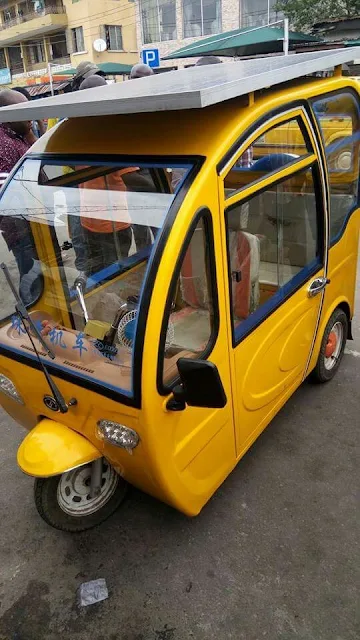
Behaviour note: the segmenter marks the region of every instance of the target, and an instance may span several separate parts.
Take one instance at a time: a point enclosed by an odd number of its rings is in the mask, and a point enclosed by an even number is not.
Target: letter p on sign
[[[160,59],[159,50],[157,49],[145,49],[142,51],[142,55],[143,63],[148,65],[148,66],[152,68],[161,66],[160,65]]]

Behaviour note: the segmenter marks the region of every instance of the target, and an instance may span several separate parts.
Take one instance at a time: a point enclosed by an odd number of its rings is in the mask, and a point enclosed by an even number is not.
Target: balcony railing
[[[62,6],[52,5],[54,6],[47,6],[39,11],[33,11],[22,15],[18,15],[14,18],[7,20],[2,24],[0,26],[0,30],[7,29],[17,25],[22,24],[31,20],[51,14],[66,14],[66,8]]]

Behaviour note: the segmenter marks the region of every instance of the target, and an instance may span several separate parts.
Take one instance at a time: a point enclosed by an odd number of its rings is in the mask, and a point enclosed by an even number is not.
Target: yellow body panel
[[[308,299],[306,283],[234,349],[231,342],[229,287],[224,218],[223,179],[230,167],[225,167],[219,179],[216,167],[231,147],[254,122],[282,106],[285,111],[290,102],[317,96],[349,86],[357,90],[357,83],[348,78],[335,77],[258,95],[250,106],[242,100],[233,100],[201,110],[79,119],[64,121],[35,145],[33,152],[98,154],[203,156],[205,160],[183,202],[172,226],[152,290],[143,351],[141,409],[129,406],[103,396],[99,387],[98,393],[53,375],[65,399],[76,397],[78,404],[63,415],[57,414],[57,434],[51,442],[61,444],[62,458],[59,462],[56,446],[53,461],[37,462],[35,443],[48,441],[53,415],[43,404],[43,396],[49,392],[42,372],[8,357],[1,356],[0,368],[14,383],[25,402],[26,410],[9,399],[0,401],[18,422],[31,429],[43,415],[47,419],[28,436],[30,447],[23,445],[19,453],[19,463],[29,474],[31,465],[43,467],[43,475],[50,475],[87,461],[80,456],[104,455],[126,480],[189,515],[197,514],[230,472],[247,449],[303,380],[315,330],[320,298]],[[219,333],[209,358],[218,368],[228,401],[223,409],[188,408],[178,413],[166,410],[167,398],[158,393],[156,383],[159,343],[168,285],[187,232],[196,212],[205,206],[212,215],[219,311]],[[319,328],[308,371],[315,367],[326,322],[337,304],[347,305],[350,318],[353,311],[356,261],[360,214],[359,210],[353,213],[343,235],[329,251],[329,276],[331,283],[327,289]],[[97,440],[96,426],[99,419],[109,419],[132,428],[139,434],[140,443],[131,455],[126,451]],[[43,298],[55,295],[63,316],[57,319],[68,326],[69,315],[60,278],[54,292],[45,278],[45,294],[37,306],[48,312]],[[47,231],[34,239],[41,259],[47,261],[46,253],[51,251]],[[243,195],[251,195],[258,187],[251,186]],[[313,157],[304,159],[302,167],[308,166]],[[248,141],[236,152],[239,158]],[[284,168],[282,176],[290,174],[292,169]],[[89,444],[89,450],[81,448],[84,442]],[[271,175],[264,184],[271,184]]]
[[[90,443],[87,439],[60,423],[45,418],[29,433],[20,445],[17,456],[17,460],[20,467],[24,472],[35,477],[48,477],[61,474],[69,470],[91,462],[101,457],[101,452]]]

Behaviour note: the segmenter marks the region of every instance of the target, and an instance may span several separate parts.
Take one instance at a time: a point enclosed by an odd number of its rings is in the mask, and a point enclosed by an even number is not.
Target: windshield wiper
[[[16,302],[15,308],[21,319],[23,320],[25,319],[29,324],[32,330],[38,339],[44,349],[49,356],[54,360],[56,356],[50,348],[49,348],[40,332],[32,320],[20,296],[17,291],[15,286],[12,280],[7,266],[5,263],[1,263],[0,267],[3,271],[6,279],[11,290],[15,298]]]
[[[33,340],[29,326],[41,344],[43,348],[53,361],[56,357],[53,351],[49,348],[40,332],[34,323],[26,308],[26,307],[17,290],[12,280],[7,265],[1,262],[0,267],[4,273],[5,277],[12,292],[16,300],[15,309],[21,320],[25,330],[32,345],[36,355],[44,374],[50,389],[61,413],[66,413],[68,410],[68,406],[60,391],[48,372],[45,365],[41,359],[40,355]],[[68,405],[73,405],[77,402],[72,399]]]

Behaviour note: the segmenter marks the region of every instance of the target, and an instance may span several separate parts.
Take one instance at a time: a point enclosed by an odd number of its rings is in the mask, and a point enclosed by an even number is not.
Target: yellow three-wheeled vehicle
[[[1,254],[0,401],[7,412],[29,431],[18,451],[18,466],[35,479],[35,502],[40,515],[52,526],[69,531],[80,531],[100,523],[122,502],[129,482],[189,515],[197,514],[269,422],[309,374],[318,382],[330,381],[340,365],[347,339],[351,337],[360,214],[358,206],[360,111],[358,84],[337,71],[329,78],[303,77],[360,56],[339,50],[297,55],[295,65],[278,58],[253,62],[191,69],[54,98],[0,110],[0,119],[4,122],[45,116],[70,116],[37,142],[6,182],[0,201]],[[334,141],[326,131],[333,114],[345,122],[344,135]]]

